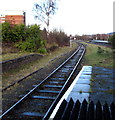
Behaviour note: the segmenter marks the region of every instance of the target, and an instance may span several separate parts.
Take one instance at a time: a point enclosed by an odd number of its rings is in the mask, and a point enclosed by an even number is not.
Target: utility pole
[[[70,35],[70,49],[72,46],[72,35]]]

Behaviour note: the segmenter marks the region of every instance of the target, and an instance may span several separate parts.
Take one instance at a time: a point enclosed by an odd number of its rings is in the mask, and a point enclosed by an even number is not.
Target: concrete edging
[[[13,59],[1,62],[0,65],[1,66],[2,64],[2,72],[6,72],[10,70],[15,69],[21,65],[27,64],[31,62],[33,62],[41,58],[42,56],[43,58],[43,55],[35,54],[30,54],[32,55],[28,55]]]
[[[87,92],[89,91],[90,87],[89,83],[91,78],[92,70],[92,66],[83,66],[82,70],[81,70],[72,83],[68,89],[62,97],[55,108],[50,117],[50,119],[53,119],[62,102],[64,99],[68,101],[70,100],[71,97],[75,102],[77,99],[81,102],[83,102],[84,99],[88,100],[89,96],[89,94]],[[79,84],[82,84],[83,86],[82,88],[81,86],[81,88],[83,92],[80,96],[80,94],[78,90],[78,89],[80,90],[79,86],[78,88]],[[84,86],[84,85],[88,85],[89,87],[84,89]],[[87,80],[86,84],[85,81],[86,80]],[[74,97],[74,93],[76,94]],[[86,95],[83,94],[87,93],[86,94]],[[84,82],[81,81],[83,81],[84,79]],[[86,77],[87,76],[89,77]]]

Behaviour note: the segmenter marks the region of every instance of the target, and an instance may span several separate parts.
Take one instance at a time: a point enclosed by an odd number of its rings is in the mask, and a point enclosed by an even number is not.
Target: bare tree
[[[34,4],[34,9],[33,9],[36,20],[37,19],[46,24],[47,28],[47,32],[49,33],[49,28],[51,15],[54,15],[57,8],[56,5],[56,0],[43,0],[41,1],[43,2]]]

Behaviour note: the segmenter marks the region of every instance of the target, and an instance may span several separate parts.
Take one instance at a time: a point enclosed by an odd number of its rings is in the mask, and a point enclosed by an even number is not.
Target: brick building
[[[110,35],[106,34],[96,34],[97,41],[98,40],[109,40],[107,39],[111,36]]]
[[[17,24],[17,25],[22,24],[26,24],[25,20],[26,16],[25,18],[25,12],[23,12],[23,15],[8,15],[0,16],[0,23],[8,22],[12,25]]]
[[[4,23],[5,21],[5,16],[0,16],[0,23]]]
[[[75,36],[76,40],[86,40],[84,41],[91,40],[106,40],[107,41],[110,36],[111,38],[111,35],[107,34],[94,34],[92,35],[83,35],[81,36],[77,35]]]

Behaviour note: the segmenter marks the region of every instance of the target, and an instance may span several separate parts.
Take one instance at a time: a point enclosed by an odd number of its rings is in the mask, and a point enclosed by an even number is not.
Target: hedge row
[[[40,26],[35,24],[36,25],[26,26],[22,24],[20,25],[10,25],[10,23],[6,22],[2,24],[2,41],[5,42],[11,42],[15,43],[15,47],[16,47],[23,51],[31,52],[35,52],[46,53],[47,51],[47,44],[52,44],[50,45],[52,48],[52,45],[58,46],[58,47],[62,46],[69,45],[69,39],[65,33],[60,30],[61,31],[56,30],[56,29],[49,33],[49,35],[47,35],[47,33],[45,29],[44,30],[40,30]]]

